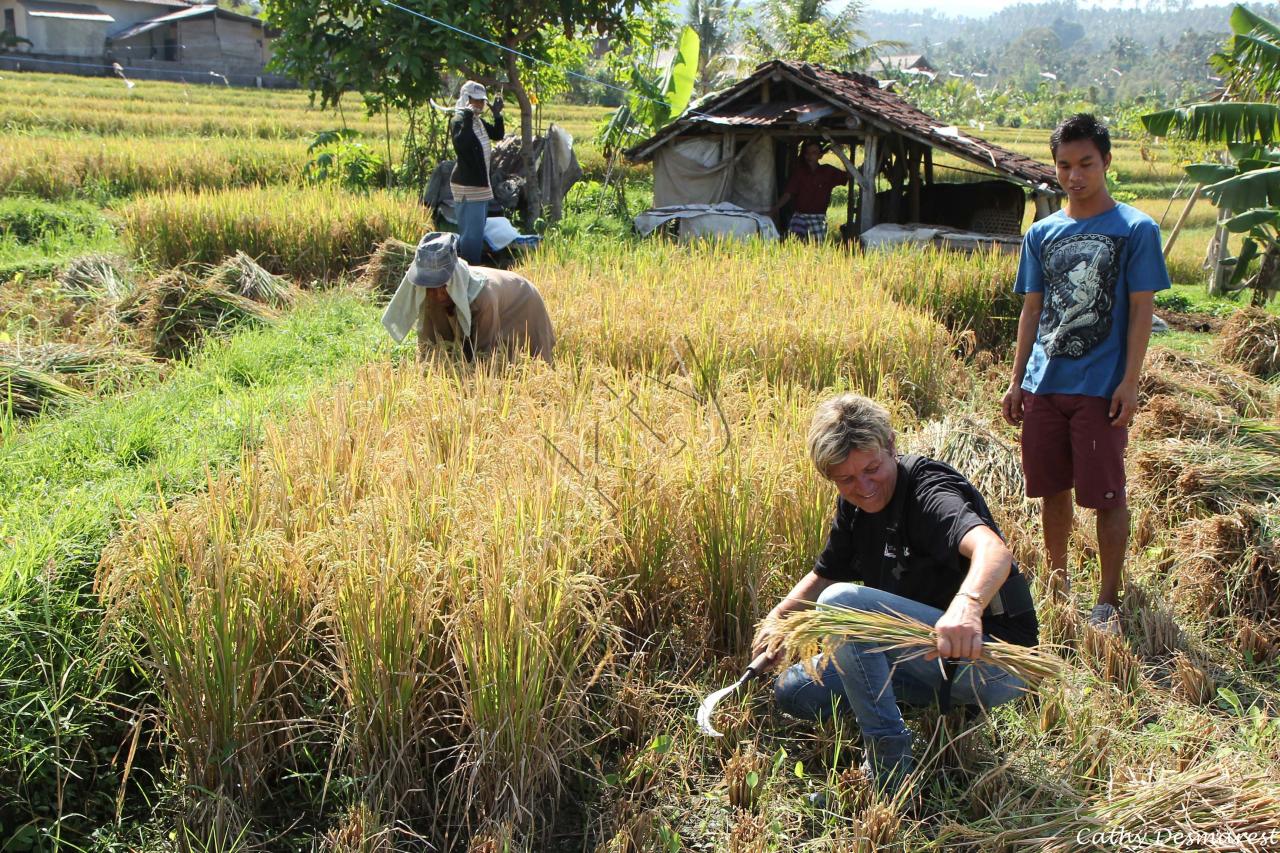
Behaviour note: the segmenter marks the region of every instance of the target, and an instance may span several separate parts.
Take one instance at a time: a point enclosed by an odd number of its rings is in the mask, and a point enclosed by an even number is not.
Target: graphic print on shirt
[[[1080,358],[1108,338],[1112,324],[1112,311],[1125,238],[1096,234],[1078,234],[1056,240],[1042,249],[1042,264],[1045,274],[1045,298],[1037,338],[1049,357]]]

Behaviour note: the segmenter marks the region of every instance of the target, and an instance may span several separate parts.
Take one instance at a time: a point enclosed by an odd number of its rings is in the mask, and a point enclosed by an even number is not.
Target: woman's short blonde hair
[[[853,393],[844,393],[821,403],[815,413],[809,430],[807,442],[810,456],[817,470],[824,476],[828,476],[832,468],[845,460],[851,452],[862,450],[888,450],[894,446],[894,435],[888,411],[873,400]]]

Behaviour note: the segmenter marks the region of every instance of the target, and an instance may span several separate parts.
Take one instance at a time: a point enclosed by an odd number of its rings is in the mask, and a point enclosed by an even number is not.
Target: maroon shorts
[[[1109,414],[1110,400],[1102,397],[1068,394],[1036,395],[1024,392],[1024,416],[1021,451],[1028,498],[1043,497],[1074,488],[1076,503],[1083,507],[1096,509],[1126,506],[1124,455],[1127,442],[1128,429],[1111,426]]]

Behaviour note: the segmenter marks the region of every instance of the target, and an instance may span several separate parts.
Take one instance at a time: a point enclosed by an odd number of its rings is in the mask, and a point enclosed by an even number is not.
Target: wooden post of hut
[[[858,234],[863,234],[875,225],[875,194],[876,176],[878,172],[881,139],[878,135],[868,134],[864,144],[864,158],[859,183],[861,199],[857,230]]]

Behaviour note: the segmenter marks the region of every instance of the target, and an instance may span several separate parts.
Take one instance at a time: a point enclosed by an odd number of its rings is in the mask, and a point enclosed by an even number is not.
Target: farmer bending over
[[[981,495],[963,476],[944,463],[914,455],[898,456],[888,412],[870,399],[846,393],[820,404],[808,434],[808,451],[819,472],[832,482],[838,493],[827,542],[813,568],[770,613],[777,616],[813,606],[812,602],[867,611],[895,612],[936,626],[937,650],[928,658],[905,659],[902,652],[880,650],[877,643],[848,642],[838,647],[816,681],[797,663],[779,677],[775,687],[779,707],[797,717],[817,719],[834,711],[852,712],[861,730],[866,758],[864,766],[882,787],[893,790],[913,767],[911,737],[897,702],[919,705],[956,703],[987,707],[1011,700],[1025,687],[1019,677],[986,664],[964,663],[953,667],[947,686],[938,659],[976,659],[991,638],[1028,646],[1038,643],[1038,625],[1029,590]],[[755,636],[753,655],[769,651],[773,635],[763,630]]]
[[[782,194],[770,211],[770,216],[776,216],[779,210],[789,203],[793,204],[793,211],[788,227],[788,233],[802,239],[823,242],[827,233],[826,213],[834,188],[849,183],[849,174],[845,171],[819,162],[823,155],[822,145],[813,139],[803,143],[801,160],[795,166]],[[849,169],[853,168],[837,145],[832,148]]]
[[[531,282],[511,272],[471,265],[457,256],[457,234],[434,232],[424,236],[417,247],[413,261],[383,315],[383,324],[398,342],[417,324],[419,360],[424,360],[433,344],[458,341],[467,360],[501,351],[512,357],[522,351],[551,363],[554,338],[552,324],[540,294]]]

